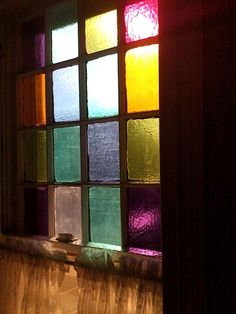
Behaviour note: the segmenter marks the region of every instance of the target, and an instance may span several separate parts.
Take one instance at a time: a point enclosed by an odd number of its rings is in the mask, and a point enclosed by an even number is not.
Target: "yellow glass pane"
[[[114,10],[109,12],[95,16],[86,20],[85,25],[86,43],[86,47],[87,53],[91,53],[117,46],[117,12],[118,11]]]
[[[128,177],[129,180],[139,181],[156,182],[160,182],[160,162],[159,139],[159,119],[155,118],[151,118],[147,119],[143,119],[129,120],[127,123],[127,155]]]
[[[127,112],[139,112],[144,111],[159,110],[159,90],[158,85],[159,81],[158,68],[158,45],[149,45],[151,46],[140,47],[133,49],[129,50],[126,54],[125,60],[126,64],[126,79],[127,101]]]

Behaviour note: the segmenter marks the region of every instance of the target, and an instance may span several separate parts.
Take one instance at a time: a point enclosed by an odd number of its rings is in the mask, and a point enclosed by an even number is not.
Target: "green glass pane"
[[[127,151],[128,173],[128,180],[134,180],[147,181],[151,182],[160,180],[160,168],[159,145],[159,119],[155,118],[145,119],[129,120],[127,124]]]
[[[47,148],[46,131],[40,131],[32,132],[28,132],[23,135],[23,145],[24,167],[24,180],[30,182],[47,182]]]
[[[60,182],[71,182],[80,181],[81,176],[80,175],[80,127],[68,127],[66,128],[58,128],[54,130],[54,171],[55,181]]]
[[[121,246],[121,233],[120,210],[120,188],[115,188],[95,187],[89,189],[90,218],[90,224],[91,242],[107,244],[116,245]]]
[[[100,117],[113,116],[118,114],[118,61],[117,54],[111,55],[96,59],[88,62],[87,67],[87,82],[88,104],[88,114],[89,118],[96,117]]]
[[[86,46],[87,53],[91,53],[109,48],[117,46],[117,10],[112,11],[108,12],[86,19],[85,24]]]

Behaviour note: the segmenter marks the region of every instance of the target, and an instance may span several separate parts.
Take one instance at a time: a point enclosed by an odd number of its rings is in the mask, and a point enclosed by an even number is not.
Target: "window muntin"
[[[73,2],[49,9],[47,13],[47,62],[45,67],[35,65],[33,74],[25,72],[18,76],[18,104],[21,109],[19,119],[20,152],[23,160],[20,173],[25,197],[24,206],[26,213],[33,209],[33,203],[28,205],[29,189],[47,191],[49,196],[43,207],[48,217],[55,217],[49,220],[50,230],[55,230],[48,236],[57,236],[62,232],[69,232],[82,242],[77,243],[127,248],[131,251],[154,256],[161,248],[160,189],[159,132],[158,65],[158,36],[157,1],[151,0],[145,1],[124,1],[117,7],[111,9],[108,1],[103,1],[102,9],[94,7],[88,15],[84,1]],[[131,28],[127,14],[135,14],[143,19],[151,18],[151,31],[142,31],[139,23],[131,21]],[[32,234],[45,234],[45,225],[32,229]],[[46,84],[41,80],[41,87],[35,88],[37,76],[46,78]],[[30,218],[25,219],[25,233],[30,234],[26,223]],[[130,29],[135,33],[127,39]],[[46,87],[47,104],[45,104],[45,90],[42,86]],[[106,26],[109,21],[110,28]]]

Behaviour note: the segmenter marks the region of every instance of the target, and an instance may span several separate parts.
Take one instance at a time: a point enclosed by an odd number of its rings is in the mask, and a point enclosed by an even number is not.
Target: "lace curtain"
[[[145,280],[109,272],[105,272],[92,269],[78,267],[75,271],[73,267],[49,259],[39,258],[11,252],[6,250],[0,250],[0,314],[105,314],[162,314],[162,290],[161,285],[156,281]]]

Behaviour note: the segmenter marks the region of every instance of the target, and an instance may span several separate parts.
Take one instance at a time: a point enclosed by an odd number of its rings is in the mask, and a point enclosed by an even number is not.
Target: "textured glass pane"
[[[56,182],[74,182],[80,180],[80,127],[68,127],[66,128],[59,128],[54,130],[54,172]]]
[[[131,4],[126,6],[124,12],[126,31],[126,42],[132,42],[137,40],[146,38],[154,36],[158,34],[158,4],[157,0],[146,0]]]
[[[159,145],[159,120],[155,118],[152,119],[145,119],[129,120],[127,124],[127,149],[128,157],[127,155],[128,167],[128,176],[129,180],[154,181],[160,181],[160,168]]]
[[[117,10],[112,10],[114,11],[107,12],[103,14],[87,19],[85,23],[86,41],[86,47],[87,53],[90,53],[98,51],[117,46]]]
[[[55,63],[67,60],[72,59],[78,56],[78,23],[76,22],[77,18],[77,9],[76,2],[62,7],[58,9],[53,12],[52,21],[52,62]]]
[[[119,180],[119,173],[120,169],[119,164],[119,133],[118,122],[110,122],[106,123],[94,124],[88,126],[88,143],[89,165],[89,179],[96,181],[112,181]]]
[[[70,121],[79,120],[79,81],[78,66],[77,65],[53,71],[53,90],[54,112],[54,120],[57,122],[66,121]]]
[[[21,109],[21,125],[25,127],[37,126],[46,124],[46,105],[45,82],[45,74],[38,74],[18,79],[18,102]]]
[[[152,45],[150,46],[141,47],[129,50],[126,54],[125,62],[126,64],[126,78],[127,100],[127,108],[128,112],[137,112],[144,111],[155,110],[159,109],[159,91],[158,84],[159,86],[158,65],[158,45]]]
[[[45,38],[44,21],[44,17],[41,17],[34,19],[29,22],[23,24],[22,33],[22,39],[23,49],[22,53],[23,61],[23,70],[28,71],[41,68],[45,66]]]
[[[55,222],[55,229],[57,237],[61,233],[69,233],[73,234],[76,238],[81,240],[82,235],[81,212],[81,189],[78,187],[55,187],[55,213],[56,217]]]
[[[36,132],[28,132],[23,135],[23,143],[24,165],[24,180],[31,182],[43,182],[47,181],[47,148],[46,131],[38,131]]]
[[[154,250],[161,251],[161,222],[160,199],[160,189],[154,188],[132,188],[128,190],[128,197],[129,227],[129,236],[128,238],[129,246],[138,248]]]
[[[121,245],[121,234],[120,211],[120,188],[113,188],[95,187],[89,189],[90,218],[90,224],[91,242],[100,243],[110,244],[115,245]]]
[[[118,114],[118,65],[117,54],[114,54],[88,62],[87,67],[87,82],[88,104],[88,114],[89,118],[96,117],[114,116]]]
[[[48,235],[48,191],[46,187],[39,187],[37,188],[26,188],[24,192],[25,214],[25,234],[38,235]]]

